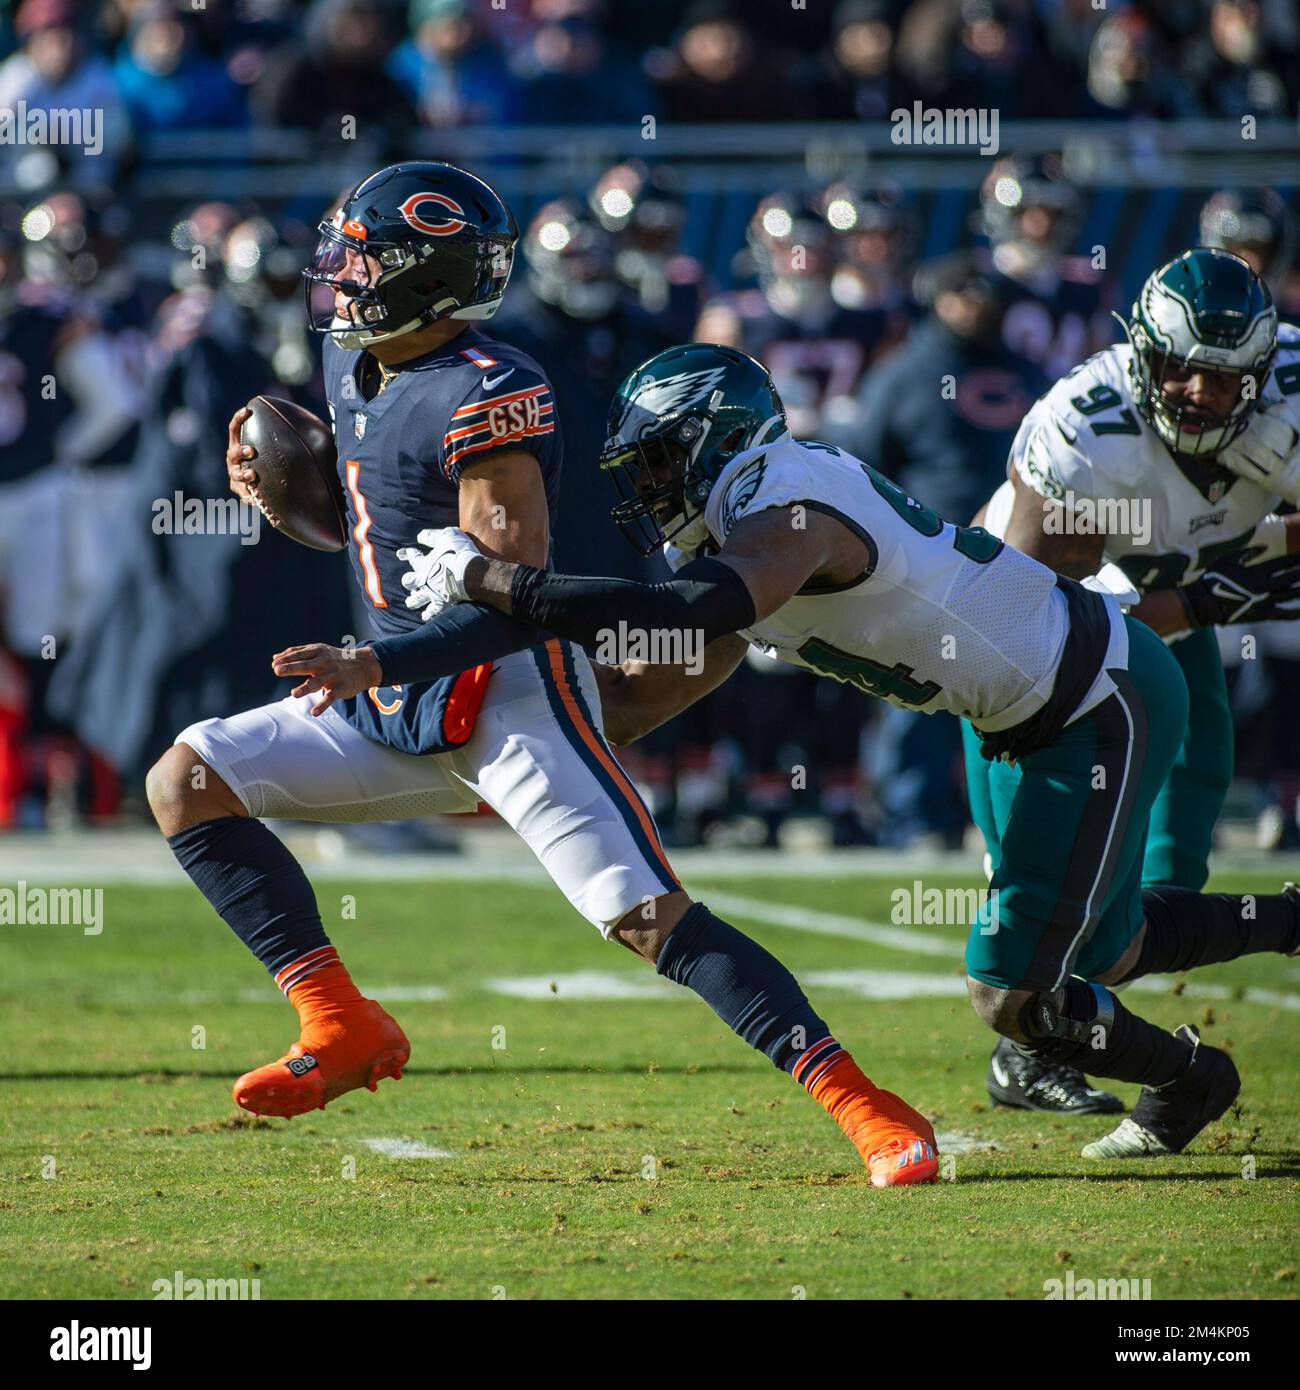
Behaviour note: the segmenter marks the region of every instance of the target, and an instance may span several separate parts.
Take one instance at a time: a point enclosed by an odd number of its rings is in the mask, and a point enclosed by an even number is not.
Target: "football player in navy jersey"
[[[1014,156],[996,161],[981,190],[981,220],[989,245],[976,253],[982,268],[995,277],[1004,303],[1003,338],[1007,347],[1055,378],[1112,341],[1111,292],[1101,273],[1086,256],[1069,254],[1079,226],[1082,204],[1078,190],[1066,179],[1060,157],[1051,154],[1033,158]]]
[[[510,275],[518,231],[507,207],[483,180],[443,163],[391,165],[358,185],[327,224],[306,277],[312,326],[326,334],[325,375],[345,493],[351,557],[379,639],[359,647],[303,646],[276,655],[273,669],[298,681],[281,703],[187,727],[148,776],[150,804],[178,859],[213,906],[266,966],[299,1013],[300,1037],[283,1057],[243,1075],[234,1086],[235,1101],[255,1113],[293,1116],[402,1071],[411,1050],[402,1029],[377,1002],[361,997],[325,933],[304,871],[261,818],[350,822],[473,810],[484,800],[523,838],[576,909],[592,923],[701,996],[741,1037],[791,1074],[827,1109],[856,1147],[877,1187],[935,1180],[934,1130],[923,1116],[867,1078],[813,1010],[793,976],[766,951],[681,891],[651,817],[605,741],[597,680],[582,649],[483,605],[460,604],[436,622],[459,668],[434,680],[411,681],[412,656],[400,640],[422,626],[401,581],[421,532],[456,525],[493,558],[547,568],[562,450],[550,382],[531,357],[484,334],[477,325],[495,314]],[[227,460],[233,489],[242,495],[256,478],[256,457],[239,439],[242,410],[231,420]]]
[[[869,365],[895,345],[907,328],[899,305],[873,301],[860,281],[852,283],[842,275],[850,241],[826,214],[833,201],[838,220],[847,201],[837,187],[830,203],[825,194],[812,198],[779,191],[760,201],[747,232],[748,258],[756,274],[758,287],[720,295],[704,307],[694,333],[695,340],[736,347],[767,365],[786,405],[793,433],[817,437],[851,402]]]

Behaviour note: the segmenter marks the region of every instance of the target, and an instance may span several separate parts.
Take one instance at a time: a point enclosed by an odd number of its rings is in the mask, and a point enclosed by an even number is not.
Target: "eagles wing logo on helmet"
[[[660,427],[665,416],[672,415],[697,402],[707,402],[715,388],[726,374],[726,368],[711,368],[704,370],[681,373],[668,377],[647,379],[638,385],[628,400],[617,433],[610,442],[631,443]]]
[[[646,411],[658,416],[670,414],[700,400],[707,400],[714,388],[721,383],[726,374],[725,366],[698,371],[681,373],[668,377],[651,379],[637,388],[632,397],[632,402]]]
[[[451,197],[432,191],[422,191],[411,195],[397,208],[405,221],[417,230],[436,236],[451,235],[465,228],[468,224],[464,217],[464,208]],[[420,215],[418,210],[421,206],[431,202],[439,205],[457,215],[435,223]]]

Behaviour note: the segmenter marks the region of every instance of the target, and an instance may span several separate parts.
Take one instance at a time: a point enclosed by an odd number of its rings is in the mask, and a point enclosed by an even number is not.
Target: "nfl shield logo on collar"
[[[1226,480],[1218,479],[1213,482],[1209,488],[1208,499],[1211,503],[1217,502],[1223,495],[1226,490]]]
[[[354,414],[354,432],[357,439],[363,439],[366,428],[367,418],[363,413],[358,412]]]

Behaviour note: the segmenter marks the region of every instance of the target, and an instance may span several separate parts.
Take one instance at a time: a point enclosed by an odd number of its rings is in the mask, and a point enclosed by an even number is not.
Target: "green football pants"
[[[984,763],[994,871],[988,898],[971,929],[966,954],[968,974],[1003,989],[1055,990],[1070,974],[1094,979],[1119,960],[1143,922],[1141,891],[1149,818],[1185,742],[1189,694],[1181,667],[1165,643],[1143,624],[1128,617],[1129,669],[1111,673],[1118,689],[1091,712],[1068,726],[1054,742],[1015,763]]]

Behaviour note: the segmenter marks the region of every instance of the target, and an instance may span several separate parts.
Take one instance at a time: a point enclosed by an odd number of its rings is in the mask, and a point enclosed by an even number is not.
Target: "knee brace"
[[[1115,999],[1104,986],[1071,977],[1060,990],[1053,992],[1041,991],[1030,998],[1021,1010],[1019,1021],[1021,1030],[1029,1041],[1017,1045],[1022,1052],[1047,1065],[1069,1065],[1088,1070],[1084,1063],[1098,1051],[1096,1030],[1100,1028],[1103,1048],[1115,1021]]]

